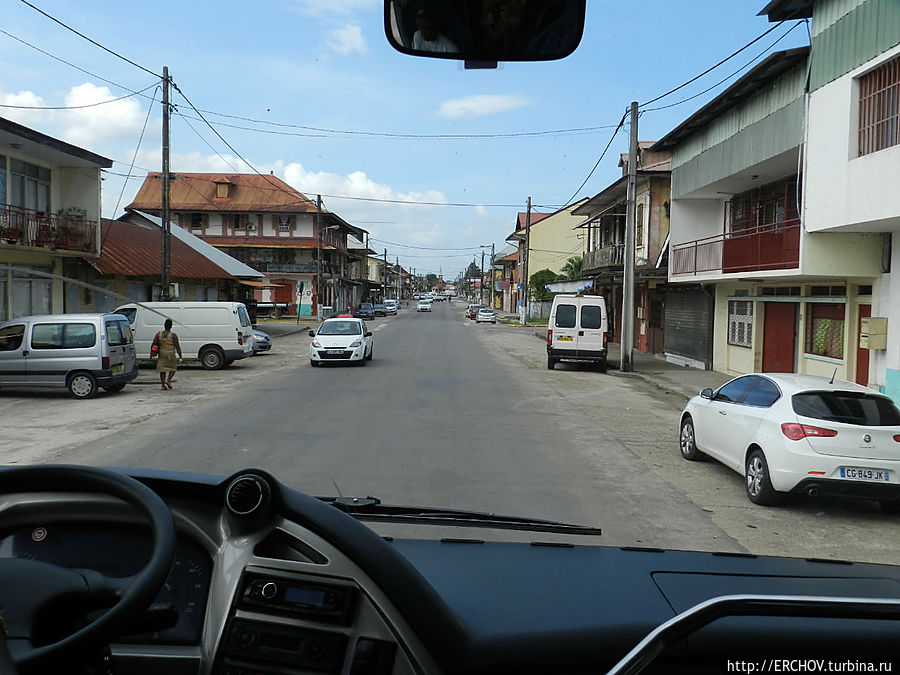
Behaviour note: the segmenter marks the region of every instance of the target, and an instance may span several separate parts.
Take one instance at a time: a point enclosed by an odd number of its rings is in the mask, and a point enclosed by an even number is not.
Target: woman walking
[[[159,373],[162,390],[171,390],[173,379],[177,368],[176,353],[178,359],[182,359],[182,353],[177,335],[171,331],[173,321],[167,318],[164,323],[164,330],[156,334],[154,342],[158,347],[158,358],[156,368]]]

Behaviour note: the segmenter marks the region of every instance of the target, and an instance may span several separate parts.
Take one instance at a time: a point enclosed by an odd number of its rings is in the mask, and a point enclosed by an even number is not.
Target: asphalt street
[[[146,423],[120,428],[115,434],[65,449],[66,462],[194,471],[224,475],[251,466],[270,471],[285,483],[314,495],[376,496],[387,503],[441,506],[566,521],[602,527],[602,543],[714,550],[744,550],[714,523],[709,515],[631,452],[596,418],[571,409],[564,398],[543,388],[532,372],[512,364],[484,341],[488,331],[512,331],[505,326],[477,325],[463,318],[461,303],[435,303],[432,314],[403,309],[398,316],[369,323],[375,334],[374,359],[364,368],[335,363],[312,369],[305,350],[309,339],[292,341],[296,351],[276,367],[258,371],[256,377],[236,377],[233,389],[193,397]],[[645,395],[635,382],[607,378],[603,385],[611,395],[641,409]],[[185,382],[204,371],[178,373]],[[227,386],[227,377],[218,377],[219,386]]]

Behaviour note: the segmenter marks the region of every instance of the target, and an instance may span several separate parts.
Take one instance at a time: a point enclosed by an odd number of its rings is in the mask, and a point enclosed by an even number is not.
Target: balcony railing
[[[64,214],[53,214],[4,204],[0,204],[0,243],[76,252],[96,253],[97,229],[97,222],[89,220],[80,215]]]
[[[672,245],[672,275],[696,274],[704,272],[717,271],[724,273],[734,273],[780,269],[796,269],[799,265],[800,219],[793,219],[782,222],[770,224]]]
[[[586,270],[615,266],[622,266],[624,262],[624,245],[614,245],[586,252],[583,257],[583,269]]]

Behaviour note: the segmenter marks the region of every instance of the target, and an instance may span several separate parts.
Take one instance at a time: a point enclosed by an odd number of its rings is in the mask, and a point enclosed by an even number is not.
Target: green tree
[[[528,289],[531,299],[536,300],[551,300],[552,294],[546,290],[545,285],[553,282],[559,279],[558,275],[549,269],[544,269],[536,272],[530,276]]]
[[[438,279],[438,275],[431,273],[425,274],[425,280],[426,288],[430,289],[437,283]]]
[[[560,278],[564,278],[568,280],[577,280],[581,279],[583,268],[583,258],[579,256],[573,256],[568,259],[562,268]]]
[[[465,278],[472,279],[479,278],[481,274],[481,269],[474,261],[468,265],[464,274]]]

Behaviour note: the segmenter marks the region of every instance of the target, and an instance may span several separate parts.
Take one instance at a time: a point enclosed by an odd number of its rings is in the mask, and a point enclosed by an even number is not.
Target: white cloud
[[[498,113],[534,104],[532,100],[526,96],[516,95],[485,94],[447,100],[443,102],[437,112],[441,116],[451,118],[473,118],[478,116]]]
[[[136,143],[145,120],[146,112],[135,98],[127,98],[92,107],[64,111],[60,119],[64,125],[62,135],[67,141],[88,147],[113,139],[125,139],[132,140]],[[111,100],[117,97],[106,87],[95,86],[92,82],[72,87],[65,97],[65,106],[81,106]]]
[[[2,107],[0,111],[0,115],[8,119],[23,125],[31,127],[45,123],[51,111],[41,110],[36,110]],[[47,106],[43,98],[31,91],[26,90],[15,93],[0,92],[0,104],[16,106]]]
[[[362,55],[367,53],[368,47],[359,25],[353,24],[349,24],[344,26],[330,31],[328,34],[329,39],[328,46],[340,55],[346,56],[356,52]]]

